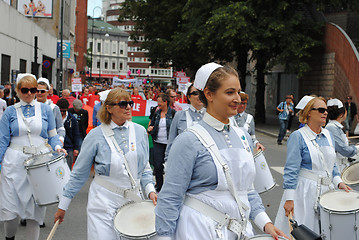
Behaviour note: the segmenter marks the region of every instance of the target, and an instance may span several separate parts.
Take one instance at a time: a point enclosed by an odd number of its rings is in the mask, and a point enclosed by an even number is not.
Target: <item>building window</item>
[[[22,59],[20,59],[20,69],[19,69],[21,73],[22,73],[26,72],[26,60]]]
[[[101,43],[97,43],[97,52],[101,52]]]
[[[117,44],[114,42],[112,45],[112,54],[117,54]]]
[[[97,69],[100,69],[101,67],[101,65],[100,60],[97,60]]]
[[[106,69],[108,69],[108,61],[106,59],[104,63],[105,64],[104,67]]]
[[[123,55],[123,49],[120,49],[120,54]]]
[[[123,70],[123,63],[121,61],[119,64],[119,69],[122,70]]]
[[[116,68],[116,64],[113,60],[112,65],[112,69],[115,70]]]

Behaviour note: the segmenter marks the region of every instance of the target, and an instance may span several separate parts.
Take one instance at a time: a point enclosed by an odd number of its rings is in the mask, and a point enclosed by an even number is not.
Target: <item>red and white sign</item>
[[[182,77],[178,78],[178,84],[188,84],[186,83],[190,82],[190,78],[188,77]]]
[[[182,71],[177,71],[173,73],[174,77],[178,78],[181,77],[186,77],[186,73]]]
[[[134,103],[132,110],[132,116],[149,116],[151,107],[156,106],[157,106],[157,102],[156,101],[144,100],[134,100],[133,99]],[[180,105],[184,111],[186,109],[190,106],[187,104],[180,104]]]
[[[82,82],[81,78],[72,78],[72,91],[75,92],[82,92]]]

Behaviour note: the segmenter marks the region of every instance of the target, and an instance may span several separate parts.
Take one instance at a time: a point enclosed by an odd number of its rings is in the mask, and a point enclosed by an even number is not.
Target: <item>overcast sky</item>
[[[102,0],[88,0],[88,4],[87,15],[93,17],[92,15],[94,14],[94,17],[99,17],[101,14],[101,12],[99,8],[97,8],[93,13],[93,9],[98,6],[102,8]]]

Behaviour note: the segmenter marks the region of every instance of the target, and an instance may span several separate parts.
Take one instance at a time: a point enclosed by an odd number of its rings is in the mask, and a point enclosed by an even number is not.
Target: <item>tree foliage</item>
[[[320,51],[324,23],[318,20],[318,11],[331,4],[335,6],[356,7],[357,0],[295,0],[291,1],[283,0],[244,0],[240,1],[218,0],[126,0],[119,20],[129,19],[136,20],[136,34],[145,35],[145,42],[142,46],[149,50],[148,56],[153,64],[164,65],[171,61],[175,68],[189,68],[194,71],[208,61],[226,62],[237,61],[240,74],[242,87],[245,87],[246,64],[249,50],[257,72],[256,119],[264,122],[264,92],[265,88],[264,77],[268,70],[278,63],[284,65],[287,72],[295,73],[301,75],[310,69],[308,61],[316,51]]]

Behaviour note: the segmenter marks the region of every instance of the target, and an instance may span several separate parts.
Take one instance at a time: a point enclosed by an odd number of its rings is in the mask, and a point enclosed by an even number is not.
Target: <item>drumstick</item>
[[[346,138],[350,139],[354,139],[359,138],[359,136],[351,136]]]
[[[292,224],[291,224],[290,220],[292,220],[292,212],[289,212],[288,218],[289,228],[289,233],[291,240],[294,240],[293,235],[292,237],[291,233],[293,230]]]
[[[59,218],[55,223],[48,237],[47,236],[47,240],[51,240],[59,224]]]

